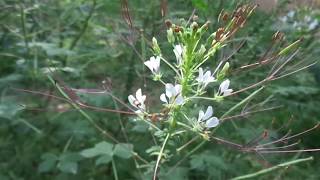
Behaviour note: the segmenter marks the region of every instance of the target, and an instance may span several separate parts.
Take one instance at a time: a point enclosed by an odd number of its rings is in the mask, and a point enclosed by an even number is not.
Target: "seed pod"
[[[215,39],[216,41],[220,41],[222,37],[224,32],[224,28],[219,28],[216,33]]]
[[[172,22],[171,21],[167,19],[166,21],[165,19],[165,23],[167,27],[167,28],[171,28],[172,26]]]

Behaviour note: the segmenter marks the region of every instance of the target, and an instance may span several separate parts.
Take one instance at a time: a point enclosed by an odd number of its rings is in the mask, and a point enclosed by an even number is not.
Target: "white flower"
[[[160,100],[162,101],[166,103],[166,104],[170,104],[181,105],[184,103],[184,98],[183,98],[181,93],[182,91],[182,86],[179,84],[175,85],[175,86],[169,83],[168,82],[165,86],[166,88],[166,92],[162,94],[161,93]]]
[[[197,80],[199,84],[203,85],[203,87],[205,87],[210,83],[215,81],[215,79],[211,73],[211,71],[207,71],[204,73],[202,68],[199,68],[199,75],[197,79],[195,80]]]
[[[150,69],[153,74],[159,74],[160,62],[160,58],[159,56],[153,57],[155,56],[152,56],[149,61],[144,62],[145,65]]]
[[[200,123],[204,123],[205,125],[205,127],[209,128],[216,127],[219,123],[219,119],[216,117],[212,117],[213,113],[213,109],[212,106],[208,106],[208,107],[205,113],[201,110],[199,111],[198,122]]]
[[[223,96],[227,96],[231,94],[233,90],[231,89],[229,89],[230,81],[231,80],[227,79],[221,83],[219,88],[219,92],[221,92],[218,94],[223,94]]]
[[[181,65],[182,64],[182,60],[183,48],[181,45],[175,45],[174,50],[173,51],[176,57],[178,65]]]
[[[146,96],[144,95],[142,95],[142,93],[141,89],[138,89],[136,92],[136,96],[135,97],[132,95],[130,95],[129,94],[128,99],[131,105],[138,109],[138,110],[134,112],[137,113],[137,114],[143,112],[145,109],[145,105],[144,103],[146,99]]]
[[[313,20],[310,24],[309,23],[308,30],[314,30],[318,25],[319,24],[317,19]]]
[[[292,10],[288,12],[287,15],[289,18],[293,18],[295,14],[295,11]]]

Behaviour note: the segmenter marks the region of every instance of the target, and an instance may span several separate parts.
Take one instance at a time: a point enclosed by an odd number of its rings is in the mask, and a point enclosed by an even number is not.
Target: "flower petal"
[[[165,85],[166,89],[166,95],[169,99],[170,98],[173,96],[174,96],[175,92],[175,88],[174,87],[171,83],[168,83]]]
[[[176,95],[181,94],[182,88],[183,87],[179,84],[177,84],[177,86],[176,84],[174,88],[175,90],[175,94],[173,95],[178,96]]]
[[[155,59],[155,64],[154,62],[155,67],[154,65],[155,71],[157,74],[159,72],[160,64],[160,58],[158,55]]]
[[[231,94],[233,91],[232,89],[228,89],[223,92],[223,96],[227,96]]]
[[[204,113],[201,109],[199,112],[198,121],[200,121],[198,122],[203,121]]]
[[[165,93],[164,95],[164,93],[160,95],[160,99],[161,101],[166,103],[167,105],[168,103]]]
[[[206,121],[206,127],[209,128],[216,127],[219,123],[219,119],[217,117],[213,117],[209,119]]]
[[[208,107],[205,114],[203,118],[205,120],[209,119],[212,115],[213,114],[213,110],[212,106],[208,106]]]
[[[154,72],[152,64],[152,63],[149,59],[149,61],[144,62],[145,65],[153,72]]]
[[[136,98],[139,102],[143,102],[142,90],[140,89],[139,88],[136,92]]]
[[[227,79],[221,83],[220,86],[220,92],[222,92],[222,93],[228,89],[230,84],[230,80],[228,79]]]
[[[180,95],[176,97],[175,102],[176,105],[182,105],[184,102],[184,97],[183,99],[182,95]]]
[[[134,96],[133,95],[129,95],[128,98],[129,101],[132,106],[136,107],[135,103],[133,102],[136,100]]]

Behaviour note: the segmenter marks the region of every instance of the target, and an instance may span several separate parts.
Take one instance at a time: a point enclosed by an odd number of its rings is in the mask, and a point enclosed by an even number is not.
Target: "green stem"
[[[119,179],[118,176],[116,165],[113,157],[112,159],[112,166],[114,177],[115,180],[118,180]]]
[[[185,156],[179,161],[170,169],[166,175],[168,175],[176,168],[187,158],[192,155],[192,154],[203,146],[207,141],[204,140],[193,149]]]
[[[158,156],[155,168],[153,178],[153,180],[156,180],[157,178],[157,174],[159,166],[164,150],[168,140],[171,134],[169,133],[168,133],[163,143],[160,151]]]
[[[222,115],[221,118],[224,118],[225,117],[232,112],[245,103],[250,100],[261,91],[264,87],[263,87],[259,88],[259,89],[255,91],[247,97],[240,102],[238,103],[227,111],[227,112]]]
[[[307,158],[299,159],[283,163],[277,165],[266,169],[261,170],[257,172],[241,176],[233,178],[232,180],[238,180],[251,178],[264,174],[271,172],[278,169],[285,168],[291,165],[299,163],[313,160],[313,157],[311,157]]]
[[[69,49],[72,50],[73,50],[75,46],[76,46],[78,42],[81,38],[87,29],[89,24],[89,22],[91,18],[92,17],[95,10],[96,5],[96,3],[97,5],[96,0],[93,0],[93,4],[88,16],[86,17],[84,25],[77,37],[73,40]]]

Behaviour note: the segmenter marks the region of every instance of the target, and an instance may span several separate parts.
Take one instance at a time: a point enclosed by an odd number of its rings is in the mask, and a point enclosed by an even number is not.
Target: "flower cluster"
[[[193,22],[192,28],[179,32],[181,27],[169,30],[167,35],[169,43],[173,46],[173,53],[175,57],[175,61],[165,59],[157,42],[156,37],[152,39],[153,56],[143,63],[151,72],[155,81],[161,82],[164,86],[165,92],[160,95],[160,100],[165,108],[159,113],[148,113],[145,106],[146,95],[142,95],[141,89],[138,89],[135,96],[131,95],[128,98],[130,103],[135,109],[135,113],[139,115],[143,114],[145,116],[140,116],[141,118],[150,117],[154,114],[162,115],[162,120],[179,121],[180,124],[186,121],[174,116],[178,114],[183,114],[186,119],[189,120],[188,115],[184,114],[186,109],[186,105],[192,103],[193,98],[209,98],[205,97],[201,97],[209,88],[209,84],[213,84],[210,88],[217,88],[214,100],[220,102],[225,97],[231,95],[233,90],[229,88],[230,84],[230,79],[224,79],[230,65],[227,61],[221,69],[221,64],[217,65],[217,67],[213,72],[203,66],[206,61],[212,56],[213,56],[215,51],[221,47],[217,41],[223,41],[223,32],[218,32],[220,35],[213,40],[212,44],[208,50],[202,44],[197,51],[197,44],[195,40],[200,38],[202,33],[206,28],[208,24],[203,25],[201,28],[197,29],[197,25]],[[219,119],[213,116],[213,106],[208,106],[205,112],[203,110],[199,110],[198,119],[192,118],[193,120],[187,122],[192,123],[191,126],[197,127],[201,130],[208,130],[219,125]],[[168,65],[176,74],[174,78],[174,83],[165,82],[166,74],[161,72],[161,61],[163,61],[165,65]],[[193,37],[185,36],[181,34],[190,32]],[[163,114],[164,110],[169,114],[175,117],[164,116]],[[220,85],[216,83],[224,78]],[[174,37],[176,32],[177,37]]]

